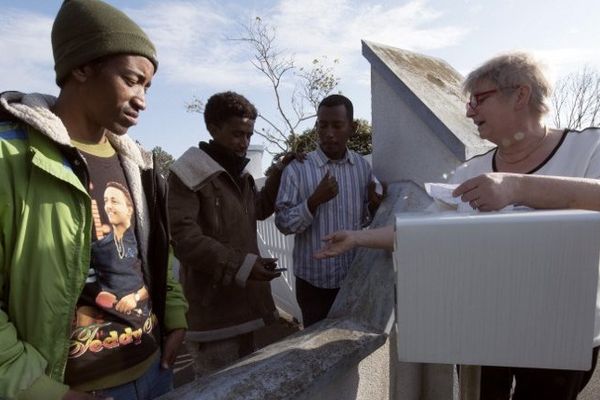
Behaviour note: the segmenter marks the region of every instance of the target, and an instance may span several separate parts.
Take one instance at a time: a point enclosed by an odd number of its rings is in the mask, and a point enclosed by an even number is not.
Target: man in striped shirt
[[[316,260],[313,255],[322,245],[322,238],[329,233],[339,230],[359,229],[369,222],[371,213],[375,211],[383,197],[376,194],[370,165],[363,157],[347,148],[347,142],[356,129],[353,117],[353,105],[349,99],[341,95],[329,95],[318,106],[316,127],[320,147],[308,154],[304,162],[295,160],[284,170],[276,204],[276,225],[283,234],[296,234],[293,255],[296,284],[296,296],[302,312],[304,328],[326,317],[354,258],[353,251],[328,259]]]

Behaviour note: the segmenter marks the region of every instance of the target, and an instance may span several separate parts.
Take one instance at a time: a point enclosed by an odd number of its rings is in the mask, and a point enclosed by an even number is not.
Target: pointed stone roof
[[[463,76],[443,60],[427,56],[413,52],[368,41],[362,41],[362,52],[373,68],[383,77],[388,84],[440,139],[459,159],[465,160],[489,150],[493,144],[480,138],[475,125],[465,115],[465,105],[467,98],[462,92]]]

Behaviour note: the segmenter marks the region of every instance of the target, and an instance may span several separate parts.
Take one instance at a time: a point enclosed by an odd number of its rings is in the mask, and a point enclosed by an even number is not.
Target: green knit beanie
[[[56,75],[56,82],[60,87],[72,70],[94,60],[107,55],[120,54],[140,55],[146,57],[153,63],[156,71],[158,64],[155,47],[140,27],[121,11],[100,0],[65,0],[62,5],[54,21],[51,35]]]

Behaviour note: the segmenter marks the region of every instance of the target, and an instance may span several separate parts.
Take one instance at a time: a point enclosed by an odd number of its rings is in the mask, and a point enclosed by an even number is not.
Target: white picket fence
[[[257,228],[259,249],[263,257],[271,257],[278,258],[278,268],[287,268],[287,271],[283,272],[281,277],[276,279],[271,282],[272,292],[277,308],[293,317],[301,323],[301,313],[295,297],[295,290],[292,255],[294,244],[294,236],[290,235],[286,236],[279,232],[274,223],[274,216],[272,216],[263,221],[258,221]]]

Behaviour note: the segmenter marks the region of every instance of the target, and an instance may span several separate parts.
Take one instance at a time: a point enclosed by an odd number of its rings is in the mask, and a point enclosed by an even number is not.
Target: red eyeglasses
[[[493,94],[499,92],[499,89],[493,89],[477,93],[473,93],[470,97],[470,100],[466,103],[467,109],[472,112],[475,112],[478,107],[488,98]]]
[[[469,102],[466,102],[467,110],[471,112],[475,112],[478,107],[488,98],[492,95],[503,90],[513,89],[512,90],[519,88],[519,84],[515,86],[504,87],[471,94]]]

